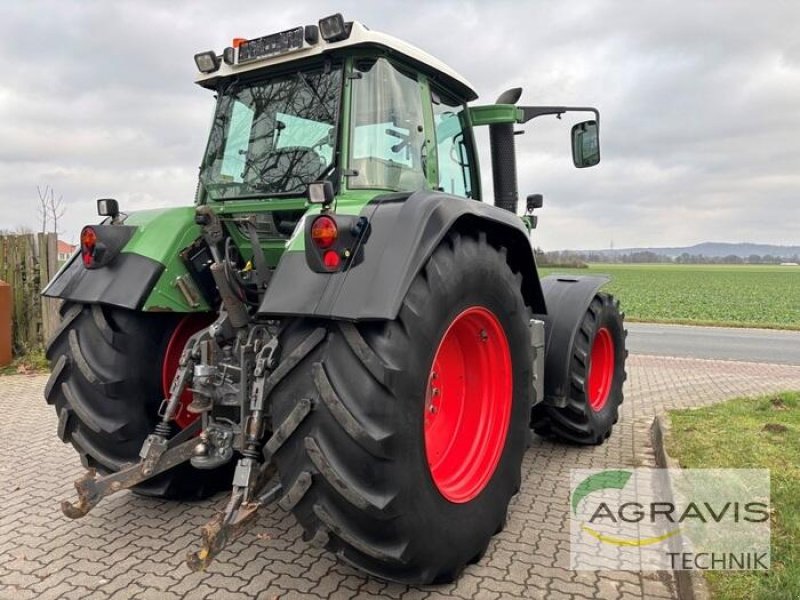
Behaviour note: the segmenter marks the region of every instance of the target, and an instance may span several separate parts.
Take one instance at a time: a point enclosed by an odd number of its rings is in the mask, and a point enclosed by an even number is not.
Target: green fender
[[[189,274],[179,255],[181,251],[190,245],[201,236],[201,229],[195,222],[195,206],[142,211],[129,215],[124,224],[137,226],[137,230],[121,252],[134,253],[157,261],[165,267],[161,275],[145,300],[142,310],[148,311],[197,312],[209,312],[210,307],[199,293],[197,296],[198,302],[196,306],[191,306],[176,284],[177,279]]]
[[[199,293],[193,306],[177,286],[178,279],[189,274],[180,256],[180,252],[200,237],[200,227],[194,222],[195,206],[182,207],[139,211],[125,217],[124,225],[135,229],[117,257],[107,266],[91,270],[85,268],[77,254],[59,271],[43,292],[45,296],[83,303],[99,303],[137,310],[157,312],[207,312],[212,310]]]

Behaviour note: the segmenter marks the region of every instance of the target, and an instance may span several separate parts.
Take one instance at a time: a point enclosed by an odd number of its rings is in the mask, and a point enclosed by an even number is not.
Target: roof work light
[[[220,61],[213,50],[195,54],[194,59],[198,70],[203,73],[211,73],[217,71],[220,66]]]
[[[334,42],[344,40],[348,38],[350,33],[348,28],[340,12],[319,20],[319,28],[321,37],[328,42]]]

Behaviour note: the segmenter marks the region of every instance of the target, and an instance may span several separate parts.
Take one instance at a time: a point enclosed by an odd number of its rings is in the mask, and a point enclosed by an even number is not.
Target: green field
[[[597,264],[585,269],[541,269],[544,275],[561,273],[592,274],[606,274],[612,277],[605,289],[618,297],[629,320],[659,322],[787,329],[800,329],[800,267],[769,265],[693,265],[647,264],[637,265]]]

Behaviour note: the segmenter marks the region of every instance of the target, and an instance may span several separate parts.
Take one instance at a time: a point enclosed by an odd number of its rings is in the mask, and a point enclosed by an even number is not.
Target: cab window
[[[438,165],[439,189],[447,193],[468,198],[473,198],[469,153],[466,145],[465,134],[461,121],[462,105],[457,102],[434,92],[432,98],[437,149]]]
[[[424,149],[424,117],[419,84],[415,77],[399,70],[388,60],[382,58],[355,61],[354,72],[351,123],[351,137],[349,166],[351,171],[348,188],[373,188],[397,191],[413,191],[426,188]]]

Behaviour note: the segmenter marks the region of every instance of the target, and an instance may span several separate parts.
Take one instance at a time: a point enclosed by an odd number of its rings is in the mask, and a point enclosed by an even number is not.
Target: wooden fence
[[[59,322],[58,301],[41,297],[41,291],[56,272],[58,268],[56,234],[51,233],[45,234],[0,235],[0,280],[7,282],[11,288],[13,308],[12,316],[14,353],[18,355],[26,353],[41,347],[57,327]]]

